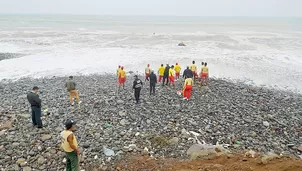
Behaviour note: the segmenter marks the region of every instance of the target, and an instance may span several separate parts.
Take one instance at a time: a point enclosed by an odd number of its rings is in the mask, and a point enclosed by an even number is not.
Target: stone
[[[194,144],[187,150],[187,154],[191,160],[200,159],[211,159],[218,156],[225,155],[227,154],[227,152],[223,147],[219,146],[204,144]]]
[[[13,124],[13,121],[7,121],[4,123],[0,123],[0,131],[5,129],[9,129],[12,128]]]
[[[262,164],[268,164],[268,162],[274,159],[279,158],[280,158],[280,156],[276,154],[272,153],[268,153],[268,154],[262,156],[261,159],[260,158]]]
[[[120,125],[124,126],[125,125],[128,123],[126,119],[122,119],[120,122]]]
[[[115,155],[114,151],[105,147],[103,147],[103,151],[104,153],[107,157],[114,156]]]
[[[254,131],[251,131],[250,136],[252,137],[256,137],[257,135],[258,134]]]
[[[122,100],[117,100],[117,104],[120,104],[118,105],[123,104],[124,104],[124,101]]]
[[[264,121],[263,120],[263,125],[267,127],[269,127],[270,124],[268,123],[270,122]]]
[[[43,141],[49,140],[53,137],[49,134],[46,134],[42,136],[41,139]]]
[[[90,144],[88,143],[84,143],[83,146],[83,148],[89,148],[90,146]]]
[[[169,140],[169,142],[171,145],[175,145],[178,144],[179,140],[179,138],[175,137],[173,137],[173,138]]]
[[[43,165],[45,162],[45,158],[42,156],[40,156],[37,161],[37,162],[39,165]]]
[[[126,116],[127,112],[125,111],[119,111],[119,116],[122,117]]]
[[[20,165],[21,163],[25,163],[26,161],[27,160],[23,158],[19,158],[16,162],[16,164]]]
[[[302,145],[301,145],[296,149],[301,152],[302,152]]]
[[[23,171],[30,171],[33,170],[29,167],[25,167],[24,166]]]
[[[0,131],[0,137],[4,135],[5,135],[5,130],[1,130],[3,131]]]

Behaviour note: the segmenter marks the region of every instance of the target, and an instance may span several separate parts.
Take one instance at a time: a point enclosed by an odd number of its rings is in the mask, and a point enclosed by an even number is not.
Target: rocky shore
[[[253,150],[265,153],[269,152],[277,154],[301,156],[302,129],[302,95],[293,93],[250,86],[243,83],[234,83],[218,79],[210,80],[209,87],[194,87],[191,101],[184,101],[177,95],[176,90],[180,90],[183,82],[178,80],[175,89],[158,85],[156,96],[149,96],[149,84],[145,85],[142,91],[142,104],[135,105],[132,88],[132,76],[127,82],[126,89],[118,92],[116,77],[111,75],[93,75],[87,76],[75,77],[82,102],[81,106],[70,106],[68,94],[64,86],[66,79],[57,77],[36,79],[25,78],[15,82],[5,81],[0,82],[0,170],[22,170],[26,171],[37,170],[46,170],[53,171],[64,170],[64,153],[59,150],[60,141],[59,134],[64,128],[63,122],[68,118],[72,118],[78,122],[78,130],[76,134],[82,150],[81,163],[81,168],[87,170],[97,166],[108,168],[117,161],[129,154],[146,154],[156,157],[169,157],[187,159],[187,150],[195,143],[219,144],[229,151]],[[42,130],[32,127],[29,112],[29,106],[25,95],[35,85],[41,88],[40,98],[44,101],[42,110],[47,109],[42,119],[45,126]]]

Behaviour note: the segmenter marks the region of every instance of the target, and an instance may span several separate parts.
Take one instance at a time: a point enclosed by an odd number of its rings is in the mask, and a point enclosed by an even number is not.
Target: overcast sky
[[[192,16],[302,16],[302,0],[0,0],[0,13],[31,14],[88,14],[111,15],[169,15]]]

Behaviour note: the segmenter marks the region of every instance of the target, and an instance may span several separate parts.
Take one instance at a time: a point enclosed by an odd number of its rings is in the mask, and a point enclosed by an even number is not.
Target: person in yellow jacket
[[[151,70],[150,65],[149,63],[145,69],[145,82],[148,81],[149,81],[149,75],[151,74]]]
[[[186,77],[183,88],[183,92],[184,100],[189,100],[191,96],[192,89],[193,83],[193,79],[190,77],[188,77],[187,79]]]
[[[117,71],[117,77],[119,73],[119,72],[121,69],[121,65],[119,65]]]
[[[179,64],[177,62],[174,68],[176,73],[175,75],[176,79],[177,80],[178,80],[180,76],[181,68]]]
[[[62,141],[61,148],[65,151],[66,155],[66,171],[78,171],[79,169],[79,160],[80,150],[79,150],[77,141],[76,137],[73,132],[74,131],[76,130],[76,122],[72,120],[67,120],[65,124],[66,129],[60,133]]]
[[[208,84],[209,70],[206,62],[205,61],[203,68],[202,66],[201,75],[201,85],[203,85],[204,81],[207,86]]]
[[[164,75],[165,68],[163,64],[162,63],[158,70],[159,78],[158,77],[158,81],[160,84],[162,80]]]
[[[171,85],[171,83],[174,88],[175,86],[175,74],[174,67],[173,64],[169,70],[169,85]]]
[[[126,77],[126,71],[125,71],[123,66],[122,66],[120,71],[119,72],[118,76],[119,86],[119,90],[122,85],[124,90],[125,85]]]
[[[192,70],[194,80],[198,77],[197,72],[197,67],[194,60],[193,62],[192,60],[192,65],[190,67],[191,72]]]

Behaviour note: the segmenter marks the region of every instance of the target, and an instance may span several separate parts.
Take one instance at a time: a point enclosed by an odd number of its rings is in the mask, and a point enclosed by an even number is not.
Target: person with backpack
[[[134,94],[136,102],[136,104],[139,104],[140,102],[140,95],[141,89],[143,85],[143,82],[139,79],[137,75],[133,76],[135,77],[135,79],[133,83]]]

